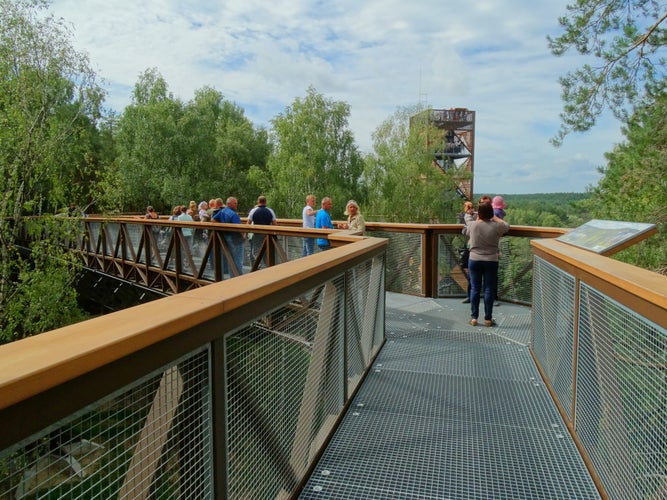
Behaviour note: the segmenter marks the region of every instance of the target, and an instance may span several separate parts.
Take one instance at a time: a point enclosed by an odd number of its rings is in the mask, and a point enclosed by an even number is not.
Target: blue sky
[[[292,103],[296,97],[303,97],[310,85],[327,97],[350,104],[350,127],[362,152],[372,152],[372,132],[399,107],[425,102],[433,108],[465,107],[476,111],[475,160],[475,195],[582,191],[599,180],[598,167],[605,165],[604,154],[622,140],[619,123],[607,116],[589,133],[569,136],[561,148],[554,148],[548,141],[558,131],[561,106],[558,78],[584,61],[574,53],[557,59],[548,52],[546,36],[560,34],[557,18],[566,14],[567,1],[497,0],[456,1],[446,0],[342,0],[320,1],[295,0],[270,2],[257,0],[113,0],[53,0],[49,11],[71,24],[75,48],[86,52],[108,91],[106,105],[120,112],[130,101],[130,93],[140,73],[155,66],[168,83],[170,91],[185,102],[193,98],[195,90],[209,85],[243,108],[254,124],[269,127],[270,120]]]

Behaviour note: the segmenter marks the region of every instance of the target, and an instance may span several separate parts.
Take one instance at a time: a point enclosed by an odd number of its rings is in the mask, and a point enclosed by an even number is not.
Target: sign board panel
[[[611,255],[656,233],[657,229],[656,224],[602,220],[594,219],[580,226],[557,238],[559,240],[572,245],[604,255]]]

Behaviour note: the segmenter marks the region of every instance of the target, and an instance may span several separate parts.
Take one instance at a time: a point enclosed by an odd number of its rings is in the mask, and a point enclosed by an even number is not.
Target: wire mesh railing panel
[[[278,243],[284,252],[286,257],[285,261],[292,261],[302,257],[303,255],[303,242],[304,238],[284,235],[280,235],[277,239]],[[279,255],[277,257],[279,262],[283,262]],[[317,249],[316,244],[314,249]]]
[[[526,304],[530,304],[532,300],[532,254],[529,238],[509,237],[503,237],[499,243],[498,298],[504,300]],[[438,297],[466,296],[468,288],[468,273],[467,266],[461,260],[461,253],[467,242],[467,238],[463,235],[453,234],[440,234],[438,248]]]
[[[226,338],[226,358],[228,406],[227,435],[229,461],[227,493],[229,498],[275,498],[283,492],[294,492],[307,466],[313,459],[312,452],[314,443],[328,433],[344,403],[344,337],[345,279],[342,275],[315,288],[295,302],[286,305],[232,334]]]
[[[91,249],[94,251],[96,250],[96,246],[99,240],[99,235],[101,230],[102,224],[95,222],[91,222],[87,224],[89,232],[89,244],[91,245]]]
[[[125,224],[125,231],[129,241],[124,241],[125,251],[128,258],[132,258],[133,254],[140,262],[145,262],[144,253],[138,254],[140,244],[143,233],[143,226],[135,224]]]
[[[440,234],[438,240],[438,297],[463,297],[467,295],[468,285],[469,279],[468,274],[467,265],[461,261],[461,253],[467,243],[467,238],[461,234]]]
[[[358,386],[367,367],[381,347],[384,337],[384,256],[378,256],[357,266],[346,274],[347,299],[346,304],[347,375],[348,381],[348,392],[352,393]]]
[[[209,397],[209,350],[198,350],[172,364],[145,377],[137,382],[2,452],[0,456],[0,498],[81,499],[138,498],[212,498],[210,401]]]
[[[295,260],[303,256],[303,238],[299,237],[281,234],[275,236],[258,233],[252,234],[247,246],[247,255],[249,266],[257,265],[258,270],[268,266],[267,252],[272,252],[274,261],[274,265]],[[268,240],[269,248],[264,247],[264,255],[261,262],[256,262],[266,239]],[[316,246],[314,251],[320,251]]]
[[[580,289],[579,332],[577,385],[576,430],[610,498],[667,498],[667,330],[642,317],[610,298],[582,283]]]
[[[499,247],[498,294],[499,299],[526,304],[532,304],[533,268],[533,256],[529,238],[519,237],[502,237],[499,243]]]
[[[575,302],[575,278],[539,257],[535,257],[534,268],[535,276],[533,306],[533,330],[532,349],[558,397],[560,404],[571,420],[573,418],[572,409],[574,361],[573,357]]]
[[[120,224],[115,222],[107,222],[104,226],[104,230],[108,236],[108,239],[106,243],[105,255],[110,256],[114,255],[116,243],[118,241],[118,237],[120,229]]]
[[[225,337],[227,416],[226,440],[228,457],[226,493],[229,498],[278,498],[295,493],[305,473],[314,460],[339,417],[350,391],[356,387],[382,343],[384,332],[384,255],[379,255],[358,264],[337,277],[327,281]]]
[[[422,255],[423,233],[408,233],[381,231],[367,231],[368,236],[389,239],[386,260],[386,283],[387,291],[423,295],[423,270]]]

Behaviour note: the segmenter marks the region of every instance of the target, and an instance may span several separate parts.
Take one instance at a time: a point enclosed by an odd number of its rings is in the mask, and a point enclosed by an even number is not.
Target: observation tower
[[[412,117],[411,126],[415,119],[422,121],[425,117],[428,121],[428,132],[427,141],[428,145],[433,147],[433,163],[444,172],[454,176],[456,193],[464,200],[471,200],[473,195],[474,142],[475,126],[475,112],[466,108],[452,108],[450,109],[429,109]]]

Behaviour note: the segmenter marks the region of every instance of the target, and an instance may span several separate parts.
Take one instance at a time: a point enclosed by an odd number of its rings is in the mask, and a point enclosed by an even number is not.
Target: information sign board
[[[629,222],[602,220],[594,219],[580,226],[557,238],[560,241],[604,255],[610,255],[644,239],[658,231],[655,224]]]

